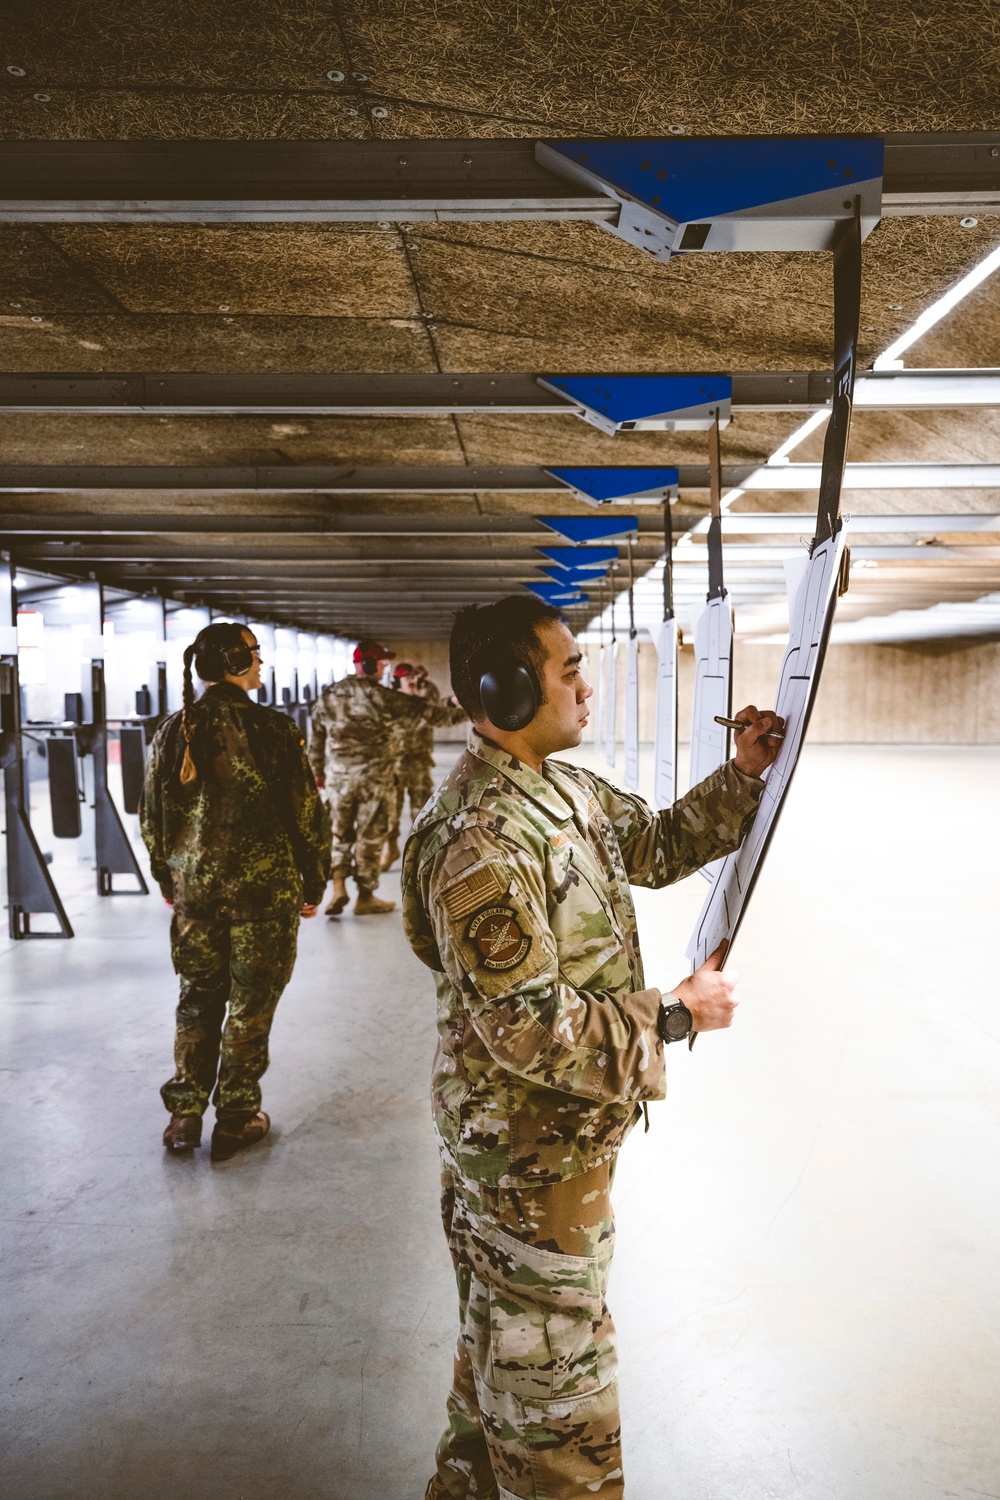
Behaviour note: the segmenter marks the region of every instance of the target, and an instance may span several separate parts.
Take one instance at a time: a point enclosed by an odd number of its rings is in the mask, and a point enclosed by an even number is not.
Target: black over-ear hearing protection
[[[249,671],[254,662],[254,648],[248,645],[242,635],[243,627],[234,622],[218,621],[204,628],[198,635],[189,650],[192,654],[194,669],[204,682],[219,682],[225,675],[239,676]]]
[[[241,640],[237,644],[220,648],[220,655],[227,674],[234,676],[239,676],[251,669],[254,658],[252,649],[245,641]]]
[[[523,729],[533,720],[541,703],[542,695],[537,675],[530,664],[521,664],[512,660],[498,661],[486,649],[483,654],[483,663],[479,680],[480,697],[485,711],[491,723],[502,729],[516,731]]]

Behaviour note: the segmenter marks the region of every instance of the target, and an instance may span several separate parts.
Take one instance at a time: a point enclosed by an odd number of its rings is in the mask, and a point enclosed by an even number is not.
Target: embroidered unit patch
[[[515,968],[523,962],[531,948],[532,939],[523,933],[515,910],[507,905],[487,906],[475,914],[465,934],[480,952],[483,967],[495,971],[505,971]]]
[[[507,888],[493,869],[488,866],[472,871],[468,876],[452,885],[442,896],[442,901],[451,918],[457,921],[469,916],[486,902],[504,897]]]

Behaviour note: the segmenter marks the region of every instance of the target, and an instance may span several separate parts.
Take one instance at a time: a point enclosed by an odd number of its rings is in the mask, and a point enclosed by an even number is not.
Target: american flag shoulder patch
[[[491,900],[496,900],[505,895],[507,888],[493,868],[488,865],[472,871],[469,875],[451,885],[441,899],[452,920],[458,921],[472,914]]]

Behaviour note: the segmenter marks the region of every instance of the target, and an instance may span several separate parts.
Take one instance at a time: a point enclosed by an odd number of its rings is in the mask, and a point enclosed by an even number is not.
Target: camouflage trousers
[[[254,1116],[262,1104],[259,1082],[269,1063],[268,1040],[276,1005],[291,976],[295,960],[299,918],[297,913],[272,919],[234,923],[191,919],[174,914],[171,929],[172,960],[181,982],[175,1034],[175,1075],[160,1089],[163,1102],[173,1114],[203,1114],[212,1093],[218,1115]]]
[[[606,1164],[562,1182],[519,1190],[492,1189],[460,1179],[446,1166],[442,1178],[442,1215],[458,1283],[461,1325],[448,1404],[449,1424],[437,1448],[437,1471],[426,1492],[429,1500],[462,1500],[471,1496],[502,1500],[573,1500],[585,1494],[616,1500],[623,1496],[615,1331],[604,1299],[615,1239],[609,1192],[614,1165]]]
[[[381,858],[395,812],[397,792],[395,774],[380,773],[373,777],[368,769],[327,776],[327,785],[332,825],[332,873],[354,877],[359,887],[374,892],[379,882]]]
[[[409,796],[409,811],[411,823],[433,794],[433,760],[425,757],[411,756],[403,760],[400,767],[393,823],[388,838],[398,840],[405,797]]]

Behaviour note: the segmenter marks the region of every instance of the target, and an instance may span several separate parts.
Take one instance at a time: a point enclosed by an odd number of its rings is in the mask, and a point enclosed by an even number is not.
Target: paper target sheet
[[[629,637],[626,652],[624,753],[624,768],[622,784],[625,790],[636,792],[639,787],[639,662],[637,637]]]
[[[715,722],[715,715],[732,717],[733,616],[728,597],[710,599],[697,622],[695,632],[695,672],[691,740],[690,786],[695,786],[724,763],[729,753],[729,729]],[[719,860],[703,867],[698,873],[711,882],[718,876],[723,862]]]
[[[588,652],[588,675],[594,692],[591,701],[587,739],[599,749],[601,744],[602,724],[602,691],[604,646],[600,646],[592,658]]]
[[[604,663],[604,680],[602,692],[604,715],[603,751],[606,764],[613,769],[615,764],[617,729],[617,643],[612,643],[608,648]]]
[[[732,652],[733,636],[732,611],[728,597],[710,599],[698,620],[695,632],[695,673],[691,741],[690,786],[697,785],[728,758],[729,730],[715,722],[715,716],[732,717]]]
[[[676,620],[671,618],[662,621],[655,642],[658,657],[656,691],[654,738],[654,803],[658,810],[671,806],[677,800],[677,673],[678,629]]]
[[[786,719],[785,734],[777,759],[766,773],[764,792],[752,827],[740,850],[724,859],[698,919],[687,952],[695,967],[700,966],[725,938],[732,944],[743,916],[795,770],[818,685],[829,631],[836,605],[844,548],[844,528],[820,544],[811,557],[789,568],[790,632],[775,704],[776,712]],[[800,576],[792,581],[792,567]]]

